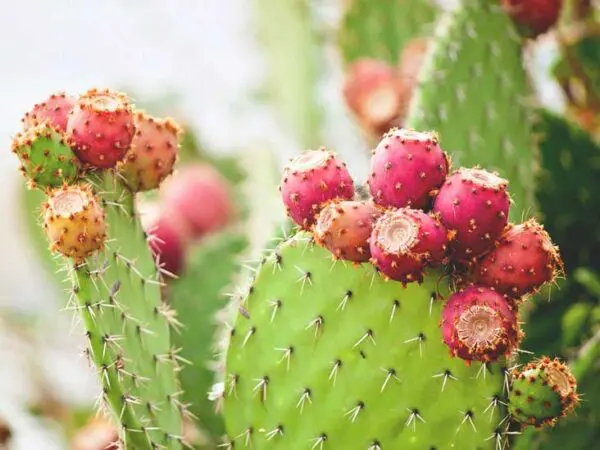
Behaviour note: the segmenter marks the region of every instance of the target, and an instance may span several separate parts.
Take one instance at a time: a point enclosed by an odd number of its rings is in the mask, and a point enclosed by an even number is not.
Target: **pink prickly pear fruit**
[[[349,108],[356,116],[366,130],[378,136],[387,131],[396,124],[397,119],[403,107],[402,102],[403,101],[401,87],[393,67],[382,61],[368,58],[364,58],[356,61],[350,65],[344,84],[343,93],[346,102]]]
[[[401,100],[401,107],[398,121],[402,122],[408,113],[408,108],[418,81],[418,76],[429,44],[429,40],[425,38],[417,38],[408,41],[402,50],[398,67],[398,75],[399,89]]]
[[[93,88],[80,97],[68,117],[66,134],[70,144],[81,161],[92,167],[102,169],[112,168],[122,161],[130,147],[135,131],[134,115],[129,100],[126,95],[106,90],[100,91]]]
[[[26,130],[47,121],[55,128],[63,132],[67,130],[67,119],[76,102],[76,98],[63,92],[58,92],[53,94],[43,102],[34,105],[31,111],[27,112],[22,119],[22,121]]]
[[[517,348],[522,336],[518,323],[518,313],[514,304],[509,299],[495,291],[485,287],[477,286],[471,286],[465,289],[455,293],[449,298],[443,309],[441,326],[443,339],[453,356],[457,356],[466,361],[495,361],[503,355],[508,355]]]
[[[103,209],[89,187],[82,185],[65,185],[51,191],[47,200],[42,206],[44,217],[44,228],[51,245],[52,250],[79,261],[96,252],[103,249],[106,236],[107,225],[105,219],[105,214]]]
[[[160,270],[169,274],[176,276],[183,272],[185,265],[187,243],[186,236],[186,231],[183,225],[179,222],[180,218],[171,214],[168,210],[162,209],[152,214],[143,221],[145,230],[148,235],[149,246],[154,256],[156,263]]]
[[[177,159],[181,129],[172,119],[159,119],[151,116],[139,110],[135,115],[135,134],[132,141],[130,150],[126,156],[124,164],[120,167],[120,171],[130,188],[136,191],[147,191],[157,188],[164,179],[172,173]]]
[[[444,262],[448,246],[448,237],[446,229],[436,218],[421,211],[407,208],[388,210],[381,215],[374,225],[370,240],[371,260],[381,273],[387,277],[405,284],[414,281],[422,282],[423,272],[426,266],[436,266]]]
[[[556,24],[559,19],[563,4],[563,0],[501,0],[502,7],[511,17],[516,24],[520,32],[526,37],[534,38],[546,32]]]
[[[356,262],[365,262],[369,260],[371,255],[369,246],[369,242],[374,222],[381,213],[371,201],[334,201],[325,206],[319,215],[314,230],[314,237],[316,242],[330,251],[335,258]]]
[[[332,200],[351,200],[354,195],[354,188],[353,181],[344,163],[337,159],[335,153],[322,148],[318,150],[309,150],[291,160],[284,169],[280,187],[281,197],[289,216],[303,229],[308,230],[313,226],[320,211],[325,204]]]
[[[446,179],[435,199],[433,210],[451,233],[454,237],[451,247],[451,258],[460,263],[467,263],[491,249],[495,241],[502,233],[507,225],[510,202],[507,186],[508,182],[495,174],[479,168],[460,168]]]
[[[545,283],[552,282],[563,269],[563,265],[558,249],[552,242],[551,238],[541,225],[533,218],[524,223],[511,226],[502,236],[494,249],[484,256],[475,272],[476,281],[480,284],[490,287],[499,292],[515,298],[535,292]]]
[[[217,231],[227,225],[232,219],[234,215],[234,207],[228,182],[216,169],[206,164],[193,164],[182,168],[163,184],[160,193],[162,202],[168,210],[185,222],[190,238],[197,239],[207,234]]]
[[[368,180],[368,184],[374,200],[379,206],[386,207],[425,209],[430,205],[432,198],[437,192],[447,176],[449,168],[448,157],[439,145],[438,137],[433,132],[420,132],[409,129],[394,129],[385,135],[373,152],[371,160],[371,173]]]

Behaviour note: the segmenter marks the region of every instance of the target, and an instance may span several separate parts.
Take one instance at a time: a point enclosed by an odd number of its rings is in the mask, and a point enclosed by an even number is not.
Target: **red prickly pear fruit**
[[[402,96],[401,87],[393,67],[382,61],[368,58],[364,58],[356,61],[350,65],[344,84],[343,93],[346,103],[366,130],[378,136],[384,133],[394,126],[402,108]]]
[[[344,163],[337,159],[335,154],[324,148],[317,150],[309,150],[291,160],[284,169],[280,187],[280,193],[288,214],[302,229],[308,230],[313,226],[320,211],[325,204],[332,200],[351,200],[354,195],[354,188],[353,181]]]
[[[427,265],[436,266],[444,262],[447,249],[448,238],[446,229],[436,218],[421,211],[404,208],[384,212],[374,225],[370,240],[371,260],[382,274],[391,279],[405,283],[416,281],[421,282],[423,278],[423,271]]]
[[[120,171],[131,189],[139,192],[151,190],[157,188],[164,179],[172,173],[177,159],[181,129],[172,119],[158,119],[138,110],[135,114],[135,134],[132,141],[130,150],[126,156],[124,164],[120,167]]]
[[[234,207],[228,182],[216,169],[206,164],[193,164],[182,168],[163,184],[160,193],[161,199],[166,208],[185,222],[190,238],[197,239],[207,234],[217,231],[228,224],[234,216]]]
[[[93,89],[80,97],[75,106],[70,113],[67,122],[67,137],[70,144],[81,161],[92,167],[102,169],[112,168],[122,161],[130,147],[135,131],[134,115],[128,97],[123,94],[105,90],[100,91]]]
[[[369,246],[369,242],[374,222],[381,213],[371,201],[334,201],[325,206],[320,213],[314,228],[314,237],[316,242],[330,251],[336,258],[356,262],[365,262],[369,260],[371,255]]]
[[[457,356],[466,361],[495,361],[502,356],[510,354],[518,345],[522,336],[518,323],[518,313],[513,303],[506,297],[489,288],[478,286],[472,286],[451,295],[443,309],[441,326],[443,339],[453,356]]]
[[[374,200],[379,206],[400,208],[405,207],[425,209],[429,206],[432,198],[446,178],[449,168],[449,162],[447,156],[440,146],[436,134],[429,132],[420,132],[409,129],[394,129],[385,135],[374,151],[371,160],[371,173],[368,180],[369,187]]]
[[[64,185],[63,187],[52,190],[47,200],[42,206],[44,217],[44,228],[51,245],[52,250],[79,261],[96,252],[103,249],[106,236],[106,224],[104,211],[89,187],[81,185]]]
[[[162,208],[156,205],[152,205],[147,212],[142,215],[142,223],[145,230],[148,235],[149,246],[154,256],[157,266],[163,271],[165,271],[175,276],[181,274],[185,266],[185,259],[187,244],[187,230],[181,218],[168,209]]]
[[[563,269],[563,265],[557,248],[552,242],[550,237],[543,227],[532,218],[525,223],[511,226],[502,236],[494,249],[484,256],[475,272],[476,283],[491,287],[501,293],[516,298],[535,292],[543,285],[548,282],[552,282]]]
[[[27,112],[22,119],[25,130],[38,125],[44,122],[49,122],[52,127],[57,129],[62,132],[66,132],[68,116],[77,101],[75,97],[68,95],[64,92],[58,92],[51,95],[42,103],[35,104],[31,111]]]
[[[559,18],[563,4],[563,0],[501,0],[502,6],[506,12],[510,15],[521,33],[526,37],[534,38],[546,32],[556,24]]]
[[[451,258],[457,263],[467,263],[488,251],[507,226],[510,200],[506,187],[508,182],[494,174],[479,168],[460,168],[446,179],[434,201],[433,211],[438,214],[442,222],[454,237],[451,244]]]

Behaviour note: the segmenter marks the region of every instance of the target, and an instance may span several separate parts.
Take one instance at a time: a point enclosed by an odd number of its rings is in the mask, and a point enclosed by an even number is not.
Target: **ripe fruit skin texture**
[[[350,65],[345,81],[343,91],[344,98],[349,108],[367,130],[378,136],[388,131],[394,124],[402,108],[402,97],[401,86],[393,67],[389,66],[386,62],[368,58],[364,58],[356,61]]]
[[[32,126],[22,133],[16,135],[12,144],[12,150],[17,156],[22,164],[21,171],[28,180],[31,187],[39,187],[43,188],[58,187],[65,183],[73,183],[79,174],[80,163],[71,149],[66,143],[62,134],[57,128],[53,128],[48,121]]]
[[[394,129],[385,135],[374,151],[371,160],[371,172],[368,182],[370,190],[375,202],[379,205],[385,207],[407,207],[425,209],[429,207],[432,197],[445,180],[449,167],[448,159],[444,151],[440,148],[437,137],[434,133],[420,132],[408,129]]]
[[[63,92],[58,92],[53,94],[42,103],[35,104],[32,110],[25,114],[22,120],[25,130],[49,120],[51,125],[64,133],[67,128],[67,122],[68,116],[77,101],[75,97],[68,95]]]
[[[70,144],[81,161],[95,168],[103,169],[112,168],[122,161],[130,147],[135,131],[134,117],[129,100],[125,95],[107,90],[100,91],[93,89],[82,95],[69,115],[67,125],[67,136]]]
[[[69,186],[65,185],[50,192],[47,202],[43,205],[44,223],[45,232],[51,244],[51,250],[56,251],[67,257],[80,261],[94,253],[103,249],[106,236],[106,226],[104,210],[100,205],[91,190],[86,186],[73,185]]]
[[[518,313],[509,299],[488,288],[479,286],[472,286],[461,291],[454,293],[448,300],[443,310],[441,323],[443,339],[453,356],[457,356],[466,361],[495,361],[503,355],[508,355],[518,346],[521,335],[518,325]]]
[[[465,263],[486,252],[493,246],[495,241],[502,233],[507,225],[510,200],[506,187],[508,182],[492,173],[476,168],[471,169],[461,168],[449,176],[441,188],[435,200],[433,210],[451,233],[455,234],[455,238],[452,242],[452,249],[451,258],[460,263]]]
[[[140,111],[135,114],[135,134],[132,141],[130,150],[127,154],[121,172],[125,178],[128,185],[131,189],[138,192],[151,190],[157,188],[164,179],[172,173],[177,157],[181,130],[174,121],[167,119],[158,119]]]
[[[335,201],[328,204],[320,213],[314,229],[314,237],[316,242],[330,251],[335,258],[356,262],[365,262],[369,260],[371,255],[369,246],[369,242],[374,222],[381,214],[371,201]]]
[[[512,375],[512,384],[509,396],[508,410],[513,419],[525,424],[533,425],[537,427],[545,425],[553,425],[561,417],[566,415],[576,407],[580,400],[576,393],[577,383],[569,368],[556,358],[552,359],[545,357],[544,358],[528,363],[522,371],[515,369]]]
[[[524,35],[533,38],[546,32],[557,23],[563,4],[563,0],[502,0],[502,5],[505,10],[510,15]]]
[[[498,292],[517,298],[534,292],[545,283],[553,281],[558,273],[562,270],[562,262],[557,249],[553,244],[547,232],[533,218],[524,223],[511,226],[507,232],[501,237],[496,247],[483,257],[476,272],[477,283],[494,288]]]
[[[161,189],[160,194],[164,207],[184,222],[192,239],[196,239],[220,229],[229,223],[235,213],[229,184],[217,170],[207,164],[195,164],[183,167],[166,182]]]
[[[284,169],[280,187],[280,193],[288,214],[296,224],[308,231],[314,224],[318,214],[324,205],[331,200],[351,200],[354,195],[354,188],[353,181],[344,163],[338,160],[333,152],[322,148],[318,150],[309,150],[291,160]]]
[[[181,226],[176,223],[179,218],[167,214],[168,211],[163,210],[148,221],[146,230],[151,236],[149,239],[149,246],[157,262],[161,268],[174,275],[181,274],[185,266],[185,255],[186,245],[184,233]]]
[[[435,266],[443,263],[446,255],[448,240],[446,228],[437,219],[419,210],[405,209],[388,210],[376,221],[370,240],[370,247],[373,264],[387,277],[405,284],[414,281],[422,282],[423,277],[423,271],[427,265]]]

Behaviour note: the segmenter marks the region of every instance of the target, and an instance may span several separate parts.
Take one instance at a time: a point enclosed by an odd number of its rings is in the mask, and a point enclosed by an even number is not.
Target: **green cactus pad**
[[[42,123],[15,137],[12,148],[22,164],[22,171],[34,186],[44,188],[60,186],[64,183],[71,183],[77,178],[80,168],[80,163],[71,149],[65,142],[62,134],[46,123]]]
[[[534,162],[535,150],[528,105],[530,93],[522,58],[521,41],[510,18],[501,9],[498,0],[467,0],[446,14],[439,22],[434,39],[427,52],[420,74],[419,84],[412,98],[405,126],[421,130],[436,130],[439,134],[445,150],[452,154],[454,166],[481,166],[489,170],[496,170],[510,182],[509,189],[516,204],[511,208],[511,219],[521,221],[524,212],[530,213],[534,205]]]
[[[374,58],[384,60],[393,65],[397,63],[404,45],[410,40],[424,35],[435,19],[437,10],[432,1],[426,0],[393,0],[383,1],[361,0],[348,0],[343,20],[339,34],[339,40],[344,60],[350,62],[362,57]]]
[[[232,448],[285,449],[453,449],[492,449],[501,435],[497,428],[503,414],[497,401],[501,397],[504,375],[500,364],[468,366],[463,360],[450,358],[447,347],[442,343],[439,325],[442,303],[439,296],[448,297],[441,274],[429,273],[423,285],[411,284],[406,288],[395,282],[386,282],[370,264],[355,266],[339,261],[333,265],[330,253],[314,245],[307,234],[298,234],[280,245],[261,265],[242,305],[233,330],[228,352],[223,397],[226,426]]]
[[[528,364],[523,371],[516,373],[513,379],[509,396],[509,403],[508,408],[512,418],[524,424],[536,425],[553,424],[556,419],[565,415],[574,408],[578,400],[575,393],[576,387],[576,381],[567,367],[556,359],[545,358],[539,361]]]
[[[218,322],[216,315],[226,304],[223,290],[228,284],[238,268],[237,259],[248,243],[245,236],[231,232],[226,232],[215,236],[204,242],[192,254],[185,272],[181,278],[170,283],[168,290],[169,305],[177,312],[178,320],[184,323],[178,333],[173,333],[172,338],[175,345],[182,348],[181,356],[193,363],[183,367],[179,377],[183,388],[183,399],[190,404],[190,411],[199,418],[200,426],[216,440],[224,433],[224,427],[221,417],[214,413],[214,406],[208,398],[208,394],[216,380],[215,371],[209,364],[216,352],[214,340]]]
[[[170,326],[173,322],[172,316],[161,300],[160,286],[155,265],[147,244],[146,235],[134,210],[132,194],[120,184],[113,173],[106,173],[94,186],[101,197],[109,227],[109,237],[104,251],[86,260],[85,264],[77,265],[72,270],[74,278],[73,296],[77,303],[71,307],[78,310],[82,318],[90,345],[88,355],[95,365],[103,387],[103,399],[120,427],[125,449],[181,449],[183,403],[176,376],[180,362],[178,353],[170,343]]]

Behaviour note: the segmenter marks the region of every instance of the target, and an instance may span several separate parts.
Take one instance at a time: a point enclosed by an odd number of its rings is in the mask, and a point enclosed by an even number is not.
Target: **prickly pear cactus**
[[[511,183],[511,193],[517,207],[512,209],[512,219],[521,219],[525,208],[534,209],[534,165],[535,147],[531,129],[530,110],[528,106],[530,93],[522,56],[521,40],[510,18],[495,0],[475,1],[461,1],[459,5],[440,19],[419,76],[419,83],[412,98],[405,126],[420,129],[435,129],[453,154],[454,162],[464,166],[479,164],[489,170],[499,170]]]
[[[233,328],[227,362],[224,411],[230,439],[243,448],[251,444],[256,448],[343,448],[347,449],[424,448],[493,448],[493,438],[501,439],[499,428],[503,414],[501,402],[504,372],[502,364],[474,364],[469,367],[461,360],[451,358],[441,339],[439,324],[442,296],[447,296],[447,286],[440,273],[429,273],[423,285],[412,284],[403,289],[400,283],[388,282],[369,265],[355,267],[340,261],[333,265],[330,253],[312,243],[309,234],[301,233],[284,242],[261,264]]]

